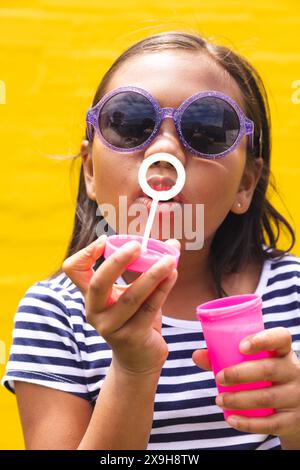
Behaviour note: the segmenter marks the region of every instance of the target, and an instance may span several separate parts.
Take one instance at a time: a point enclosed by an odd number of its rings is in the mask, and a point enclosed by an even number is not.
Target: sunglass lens
[[[222,99],[214,97],[200,98],[187,107],[182,116],[181,120],[182,134],[189,145],[195,150],[201,153],[210,155],[212,154],[216,155],[222,153],[233,145],[239,133],[240,125],[238,115],[232,106]]]
[[[135,92],[121,92],[109,99],[102,108],[99,115],[99,128],[103,136],[107,142],[116,147],[124,149],[134,148],[144,143],[152,133],[155,127],[155,111],[150,101],[145,97]]]

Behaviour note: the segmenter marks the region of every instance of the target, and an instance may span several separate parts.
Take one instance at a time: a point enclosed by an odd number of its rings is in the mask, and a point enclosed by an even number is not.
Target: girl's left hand
[[[240,344],[240,351],[245,354],[252,354],[262,350],[276,351],[276,357],[241,363],[224,369],[217,374],[216,381],[220,384],[225,386],[251,382],[267,380],[273,382],[273,386],[262,389],[218,394],[215,403],[223,409],[276,408],[276,413],[267,417],[253,418],[236,415],[230,415],[227,420],[228,424],[241,432],[276,435],[289,441],[297,441],[300,447],[300,363],[295,353],[292,349],[292,339],[288,329],[281,327],[276,327],[256,334],[243,339]],[[196,365],[205,369],[211,369],[207,350],[195,350],[192,357]]]

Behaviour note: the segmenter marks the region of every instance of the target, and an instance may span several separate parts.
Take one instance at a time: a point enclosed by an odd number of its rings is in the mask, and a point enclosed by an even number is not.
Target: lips
[[[170,189],[175,185],[175,181],[169,176],[157,175],[151,175],[147,180],[148,185],[152,188],[157,191],[166,191]],[[172,198],[165,202],[171,201],[178,202],[182,202],[181,194],[179,193]],[[142,191],[141,191],[140,196],[149,197]]]

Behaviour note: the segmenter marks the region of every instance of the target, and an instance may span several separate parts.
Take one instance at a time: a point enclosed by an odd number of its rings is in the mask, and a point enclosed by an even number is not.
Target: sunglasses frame
[[[127,86],[123,87],[119,87],[105,94],[95,106],[89,108],[86,115],[87,133],[89,141],[93,140],[93,129],[95,129],[101,140],[107,147],[115,151],[125,153],[131,153],[145,149],[154,139],[158,133],[163,120],[167,118],[173,119],[175,126],[181,142],[186,149],[193,154],[199,157],[209,159],[214,159],[223,157],[234,150],[239,145],[240,141],[244,135],[250,135],[250,147],[253,148],[253,141],[254,125],[253,121],[246,117],[244,113],[233,99],[226,95],[218,91],[203,91],[193,95],[185,100],[178,108],[167,107],[161,108],[157,100],[148,92],[141,88],[133,86]],[[219,154],[209,154],[201,153],[192,148],[185,139],[181,131],[180,121],[185,110],[195,101],[205,97],[215,97],[224,101],[230,105],[236,113],[239,120],[240,126],[239,132],[236,139],[230,148]],[[142,95],[149,100],[153,107],[155,112],[155,126],[152,133],[143,143],[136,147],[123,149],[114,146],[105,140],[99,128],[99,115],[105,103],[114,96],[124,92],[135,92]]]

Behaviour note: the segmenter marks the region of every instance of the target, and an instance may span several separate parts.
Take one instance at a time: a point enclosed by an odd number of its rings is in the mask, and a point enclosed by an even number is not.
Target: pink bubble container
[[[225,368],[247,361],[252,361],[275,356],[274,352],[267,351],[263,351],[253,354],[244,354],[239,351],[239,343],[246,337],[264,330],[264,326],[262,312],[262,301],[259,295],[252,294],[225,297],[207,302],[197,306],[196,311],[197,316],[201,323],[214,375],[216,376],[219,371]],[[231,386],[224,386],[217,384],[218,392],[235,392],[245,390],[261,389],[272,385],[271,381],[260,381],[251,383],[239,384]],[[275,410],[271,408],[266,409],[228,410],[224,410],[224,415],[225,419],[232,414],[241,415],[251,417],[261,417],[273,414]]]

